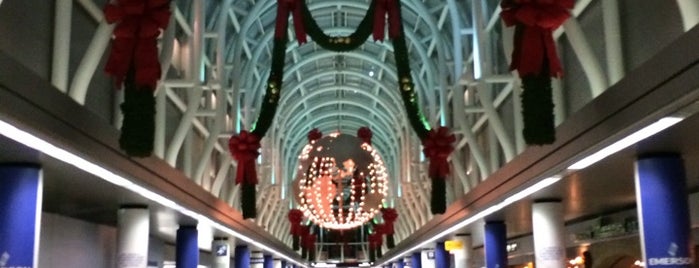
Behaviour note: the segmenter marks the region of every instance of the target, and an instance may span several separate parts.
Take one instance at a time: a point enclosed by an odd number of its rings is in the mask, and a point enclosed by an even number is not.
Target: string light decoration
[[[298,158],[299,162],[294,190],[295,198],[299,209],[303,212],[305,217],[323,228],[344,230],[357,227],[372,219],[381,209],[388,191],[387,176],[387,170],[382,158],[369,142],[350,135],[338,133],[333,133],[318,139],[312,139],[306,144]]]

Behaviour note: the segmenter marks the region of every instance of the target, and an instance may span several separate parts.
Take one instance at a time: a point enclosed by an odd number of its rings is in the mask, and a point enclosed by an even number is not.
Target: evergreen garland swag
[[[420,108],[418,98],[412,80],[408,53],[401,21],[400,8],[400,0],[372,0],[366,14],[354,32],[347,36],[329,36],[322,31],[303,0],[278,0],[277,23],[275,29],[275,36],[273,45],[271,71],[267,80],[267,85],[258,117],[249,133],[259,138],[264,137],[274,118],[280,97],[284,73],[286,43],[288,42],[287,31],[287,23],[289,16],[301,16],[301,19],[294,17],[292,22],[296,23],[300,22],[304,25],[294,25],[297,42],[301,45],[306,42],[306,33],[321,47],[336,52],[344,52],[353,50],[364,44],[372,33],[375,41],[383,41],[386,21],[376,21],[377,17],[383,19],[388,15],[389,38],[392,40],[399,82],[399,88],[410,123],[419,138],[425,143],[433,143],[430,133],[437,131],[431,129]],[[438,209],[432,209],[435,214],[443,213],[445,204],[443,181],[437,181],[436,190],[432,197],[432,204]],[[242,203],[253,202],[253,205],[242,204],[243,207],[254,207],[254,200],[245,197]],[[439,161],[443,167],[446,158],[442,154],[438,159],[430,159],[430,161]],[[448,170],[442,172],[433,180],[444,180]],[[443,129],[440,133],[447,134]],[[253,218],[255,213],[249,213]]]

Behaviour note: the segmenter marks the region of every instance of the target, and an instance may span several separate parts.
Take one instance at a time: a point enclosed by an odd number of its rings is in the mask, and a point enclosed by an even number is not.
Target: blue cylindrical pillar
[[[445,247],[445,243],[444,241],[440,241],[435,243],[435,267],[450,267],[450,263],[449,254],[446,250]]]
[[[287,267],[287,263],[286,259],[281,259],[280,263],[280,267],[282,268],[286,268]]]
[[[27,164],[2,164],[0,168],[0,267],[37,267],[37,262],[39,217],[41,210],[41,195],[42,173],[39,166]]]
[[[507,255],[506,246],[507,242],[506,233],[506,225],[500,221],[494,222],[487,222],[485,226],[485,238],[484,245],[486,261],[486,268],[502,268],[507,267]]]
[[[422,263],[422,253],[420,252],[414,252],[411,256],[411,268],[422,268],[421,261]]]
[[[682,159],[679,154],[657,154],[639,157],[636,163],[636,181],[638,212],[640,221],[641,239],[646,267],[681,268],[692,267],[691,248],[691,234],[688,201],[688,194],[686,190],[686,176]]]
[[[250,252],[249,248],[245,245],[239,245],[235,247],[235,253],[234,260],[235,268],[249,268],[250,266]]]
[[[404,268],[404,260],[403,258],[399,258],[399,259],[395,261],[393,267],[398,268]]]
[[[274,268],[273,257],[272,255],[264,255],[263,258],[264,259],[263,264],[263,268]]]
[[[198,232],[196,226],[180,226],[177,231],[176,242],[176,268],[197,268],[199,263],[198,235]]]

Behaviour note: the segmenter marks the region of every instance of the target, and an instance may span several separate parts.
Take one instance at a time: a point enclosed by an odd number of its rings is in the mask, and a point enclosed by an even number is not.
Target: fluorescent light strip
[[[161,195],[134,183],[130,180],[123,177],[83,158],[18,128],[4,121],[0,120],[0,134],[61,161],[74,166],[82,170],[118,186],[125,188],[139,194],[148,199],[162,205],[178,211],[199,221],[200,224],[207,224],[211,226],[251,244],[265,251],[272,253],[299,265],[302,267],[307,267],[305,264],[298,262],[291,257],[275,250],[217,222],[210,218],[188,209]]]
[[[665,117],[657,121],[602,149],[588,156],[568,167],[569,170],[578,170],[583,169],[613,154],[626,148],[663,130],[685,119],[681,117]]]
[[[554,176],[542,180],[533,185],[522,190],[508,197],[499,203],[491,206],[467,218],[459,223],[416,245],[409,249],[404,251],[392,258],[379,265],[381,266],[385,265],[398,259],[409,253],[413,252],[422,248],[426,245],[431,243],[443,237],[475,222],[505,207],[530,195],[555,183],[559,181],[562,178],[559,176]]]

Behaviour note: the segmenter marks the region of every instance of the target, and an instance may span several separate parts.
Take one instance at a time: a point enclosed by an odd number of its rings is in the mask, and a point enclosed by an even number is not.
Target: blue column
[[[446,250],[445,247],[445,242],[443,241],[439,241],[441,242],[436,242],[435,247],[435,267],[443,267],[447,268],[450,267],[450,263],[449,254]]]
[[[411,268],[422,268],[422,265],[421,260],[422,262],[421,252],[414,252],[411,256]]]
[[[39,217],[41,210],[41,170],[39,166],[27,164],[2,164],[0,168],[0,267],[37,267],[38,236]]]
[[[198,233],[196,226],[180,226],[177,231],[176,242],[176,268],[197,268],[199,261]]]
[[[507,242],[506,233],[506,226],[503,222],[499,221],[497,222],[487,222],[485,226],[485,239],[484,244],[486,264],[486,268],[503,268],[507,267],[507,255],[506,246]]]
[[[686,190],[686,177],[682,159],[678,154],[658,154],[639,157],[636,163],[636,183],[641,240],[646,267],[668,267],[677,268],[692,267],[691,248],[691,236],[688,200],[688,194]]]
[[[286,268],[287,264],[287,263],[286,259],[281,259],[280,264],[281,262],[281,268]]]
[[[235,247],[234,266],[236,268],[249,268],[250,266],[250,252],[249,248],[245,245],[239,245]]]
[[[273,257],[272,255],[264,255],[263,257],[264,261],[263,264],[263,268],[274,268]]]
[[[394,262],[394,266],[392,267],[399,268],[404,268],[404,258],[400,257],[402,258],[400,258]]]

